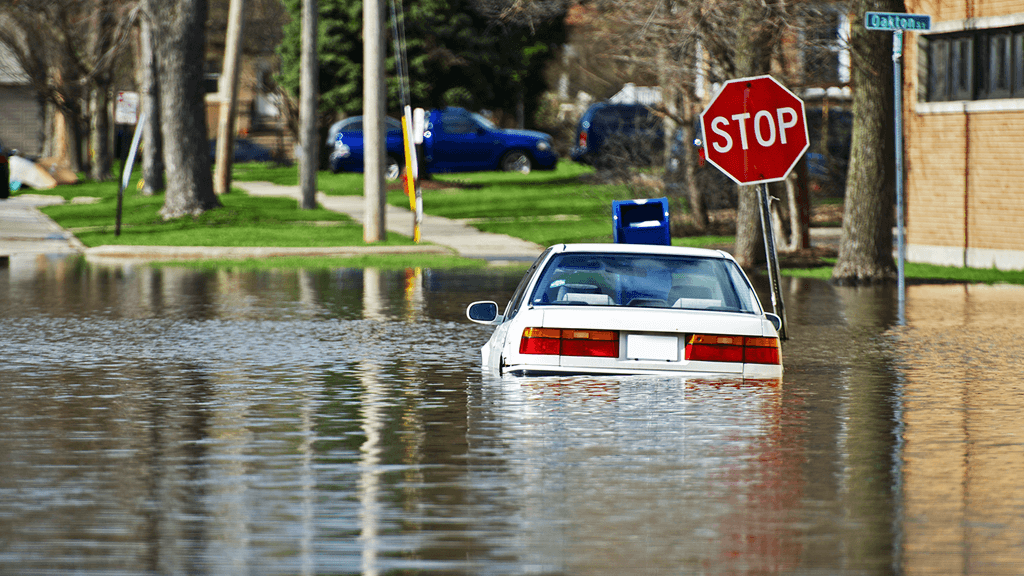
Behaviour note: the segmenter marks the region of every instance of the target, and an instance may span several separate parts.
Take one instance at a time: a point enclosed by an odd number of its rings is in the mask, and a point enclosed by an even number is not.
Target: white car
[[[783,371],[779,333],[782,322],[779,316],[764,311],[746,275],[730,255],[721,251],[641,244],[566,244],[549,247],[527,271],[502,315],[495,301],[473,302],[466,311],[473,322],[497,326],[482,350],[483,368],[501,374],[524,375],[606,374],[676,374],[690,377],[727,376],[761,379],[778,379]]]

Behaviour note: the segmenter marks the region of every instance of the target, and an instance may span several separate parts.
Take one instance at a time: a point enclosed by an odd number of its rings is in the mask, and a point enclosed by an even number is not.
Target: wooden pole
[[[223,194],[230,191],[232,166],[233,166],[238,98],[239,68],[241,49],[241,42],[244,18],[245,0],[231,0],[229,10],[225,44],[225,51],[219,90],[220,101],[218,135],[216,150],[214,181],[214,190],[216,194]]]
[[[317,171],[319,164],[319,141],[317,131],[318,76],[317,37],[318,0],[302,0],[302,49],[300,61],[301,72],[300,81],[300,136],[301,152],[299,160],[300,167],[301,209],[314,209],[316,205]]]
[[[364,199],[365,203],[364,242],[379,242],[386,239],[384,179],[385,155],[385,136],[384,115],[385,103],[384,80],[384,67],[383,0],[363,0],[364,72],[364,113],[363,117],[364,141]]]

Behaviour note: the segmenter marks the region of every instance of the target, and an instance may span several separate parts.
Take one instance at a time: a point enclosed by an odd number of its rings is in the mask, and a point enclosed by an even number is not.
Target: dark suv
[[[607,102],[601,102],[590,106],[578,122],[575,144],[571,152],[571,158],[575,161],[603,168],[618,165],[648,165],[658,160],[664,148],[662,119],[648,107],[640,104],[614,104]]]

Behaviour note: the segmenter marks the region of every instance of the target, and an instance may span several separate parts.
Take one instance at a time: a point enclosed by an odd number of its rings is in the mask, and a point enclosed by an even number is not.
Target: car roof
[[[364,117],[360,115],[358,116],[351,116],[336,122],[331,127],[337,129],[342,129],[354,123],[361,123]],[[390,116],[385,116],[384,119],[385,123],[390,127],[401,126],[401,122],[398,120]]]
[[[732,255],[720,250],[675,246],[644,244],[610,243],[580,243],[576,244],[560,244],[552,247],[552,253],[585,253],[596,252],[630,254],[645,254],[679,256],[687,256],[733,260]]]

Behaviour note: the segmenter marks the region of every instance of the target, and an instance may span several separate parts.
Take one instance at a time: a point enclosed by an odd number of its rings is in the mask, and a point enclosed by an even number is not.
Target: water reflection
[[[479,348],[491,331],[463,319],[467,301],[508,299],[522,271],[361,270],[253,272],[91,267],[72,259],[37,258],[0,271],[0,573],[321,574],[772,574],[1011,573],[1020,555],[1020,443],[1013,424],[1021,403],[1010,375],[1020,373],[1022,291],[1002,288],[913,285],[908,292],[908,328],[895,328],[895,295],[891,288],[841,288],[815,281],[784,279],[792,339],[783,348],[787,375],[780,382],[699,381],[641,378],[494,379],[479,372]]]
[[[738,381],[682,382],[673,379],[625,378],[615,380],[582,378],[487,382],[470,398],[470,437],[473,485],[507,511],[509,536],[503,553],[519,558],[525,572],[569,574],[660,574],[706,572],[713,566],[743,566],[753,572],[782,571],[798,565],[800,554],[798,533],[779,512],[795,507],[803,491],[799,454],[783,447],[781,391],[776,382],[759,383]]]
[[[1024,490],[1018,481],[1024,474],[1024,444],[1020,432],[1020,415],[1024,409],[1024,394],[1018,380],[1024,371],[1024,324],[1024,291],[1020,287],[971,285],[912,286],[908,291],[907,314],[909,327],[899,333],[899,344],[905,351],[903,367],[905,378],[903,497],[904,564],[908,574],[956,573],[961,574],[1019,574],[1024,561],[1024,515]]]

